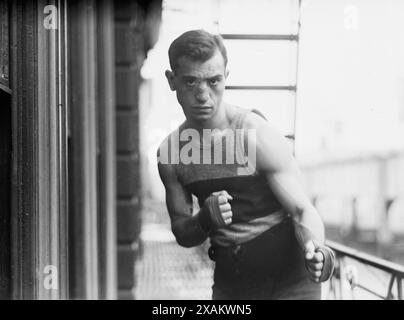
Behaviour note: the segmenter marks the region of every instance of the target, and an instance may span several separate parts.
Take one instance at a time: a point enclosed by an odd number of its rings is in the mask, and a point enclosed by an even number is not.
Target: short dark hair
[[[173,71],[179,66],[177,64],[180,57],[187,57],[194,61],[201,61],[203,62],[209,59],[215,54],[216,50],[219,50],[223,57],[225,66],[227,65],[227,52],[221,36],[212,34],[202,30],[192,30],[184,33],[174,40],[170,46],[168,51],[170,66]]]

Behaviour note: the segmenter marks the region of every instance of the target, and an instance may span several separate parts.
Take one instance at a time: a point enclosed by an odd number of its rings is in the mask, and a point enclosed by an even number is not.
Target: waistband
[[[246,222],[241,222],[233,223],[228,226],[216,230],[210,234],[210,241],[212,246],[219,247],[231,247],[236,246],[249,241],[259,236],[263,233],[269,230],[279,224],[286,219],[290,218],[284,210],[279,210],[266,216],[257,218]]]
[[[246,252],[254,252],[257,248],[261,248],[265,250],[266,247],[270,248],[279,247],[286,247],[290,246],[290,243],[278,243],[277,239],[288,242],[295,242],[293,227],[293,221],[291,217],[286,217],[280,222],[260,234],[254,238],[243,243],[235,244],[228,246],[221,246],[212,244],[208,250],[208,255],[211,260],[215,261],[219,258],[226,259],[232,259],[235,261],[241,260]]]

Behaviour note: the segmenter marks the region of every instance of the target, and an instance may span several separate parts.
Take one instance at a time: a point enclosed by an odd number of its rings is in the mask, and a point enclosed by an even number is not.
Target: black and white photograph
[[[7,0],[0,0],[0,300],[128,300],[149,302],[144,311],[154,318],[169,316],[228,315],[254,316],[256,300],[403,300],[404,261],[404,0]]]

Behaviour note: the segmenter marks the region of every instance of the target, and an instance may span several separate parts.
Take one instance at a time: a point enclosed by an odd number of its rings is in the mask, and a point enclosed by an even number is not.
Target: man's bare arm
[[[318,247],[324,245],[324,225],[317,211],[307,197],[299,180],[300,173],[287,141],[283,136],[266,121],[253,113],[247,117],[246,121],[248,129],[256,129],[255,140],[247,143],[255,143],[256,149],[256,164],[258,170],[265,173],[269,185],[283,207],[292,217],[295,223],[295,233],[299,243],[305,255],[310,275],[313,280],[318,281],[322,274],[324,257],[321,253],[316,251]]]
[[[208,235],[207,231],[202,228],[199,218],[199,212],[193,216],[193,209],[192,196],[182,185],[178,180],[173,167],[168,164],[163,164],[159,163],[158,166],[160,176],[166,191],[166,203],[171,222],[171,227],[177,241],[181,246],[188,247],[196,246],[202,243],[206,240]]]
[[[287,140],[274,128],[265,120],[254,114],[250,114],[246,120],[248,128],[256,130],[256,162],[258,170],[265,173],[269,184],[271,188],[286,211],[292,216],[299,227],[297,231],[297,235],[302,245],[309,239],[322,243],[324,242],[324,227],[320,217],[305,193],[299,179],[300,174],[296,162],[291,153]]]

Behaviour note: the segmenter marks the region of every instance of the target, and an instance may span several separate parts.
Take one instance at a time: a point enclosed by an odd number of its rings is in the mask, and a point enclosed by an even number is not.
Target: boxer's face
[[[172,90],[176,91],[177,99],[182,108],[187,119],[202,125],[208,120],[215,116],[221,105],[223,95],[225,88],[225,81],[228,73],[226,69],[223,57],[219,51],[217,51],[211,58],[204,62],[198,61],[194,61],[186,57],[181,57],[177,62],[178,67],[174,72],[170,71],[166,71],[166,75]]]

